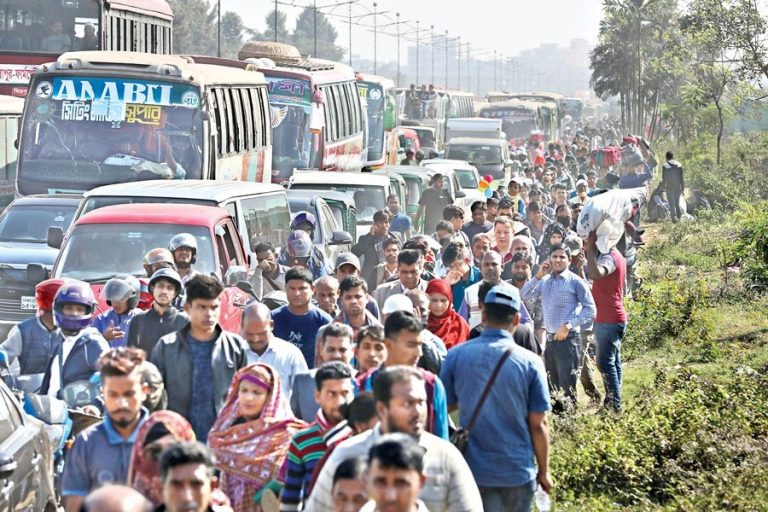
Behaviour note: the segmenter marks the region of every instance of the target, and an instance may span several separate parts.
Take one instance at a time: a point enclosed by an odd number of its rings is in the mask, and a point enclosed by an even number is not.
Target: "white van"
[[[446,135],[445,140],[449,143],[453,140],[459,138],[494,139],[495,140],[504,139],[504,135],[502,131],[502,120],[498,119],[478,118],[460,118],[448,119],[446,123]]]

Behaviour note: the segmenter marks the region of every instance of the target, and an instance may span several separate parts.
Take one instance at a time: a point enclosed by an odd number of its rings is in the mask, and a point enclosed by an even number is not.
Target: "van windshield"
[[[196,238],[198,245],[196,261],[193,267],[196,271],[206,274],[216,272],[213,245],[209,232],[205,227],[199,226],[162,224],[104,223],[106,224],[85,224],[76,226],[69,236],[56,269],[55,277],[77,279],[91,283],[104,282],[117,275],[128,274],[140,277],[147,276],[142,264],[144,255],[151,249],[159,247],[167,247],[172,237],[180,233],[190,233]]]
[[[451,144],[447,149],[445,158],[455,160],[465,160],[472,164],[487,165],[493,165],[502,164],[502,156],[501,147],[497,146],[464,144]]]
[[[359,185],[335,184],[292,184],[291,189],[316,189],[320,187],[324,189],[338,191],[347,193],[354,198],[358,222],[365,223],[373,223],[373,216],[376,211],[385,209],[386,205],[386,190],[382,187]]]

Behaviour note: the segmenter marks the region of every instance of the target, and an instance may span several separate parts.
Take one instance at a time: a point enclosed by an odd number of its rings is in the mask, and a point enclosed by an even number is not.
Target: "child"
[[[129,322],[140,311],[136,309],[139,300],[140,288],[140,283],[138,279],[132,276],[123,276],[110,279],[106,283],[101,292],[101,298],[105,300],[110,309],[101,314],[94,319],[92,326],[98,330],[113,348],[127,345],[126,334]]]

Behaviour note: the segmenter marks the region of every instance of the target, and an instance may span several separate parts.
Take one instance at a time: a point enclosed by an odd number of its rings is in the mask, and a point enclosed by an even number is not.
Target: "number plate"
[[[20,310],[36,310],[37,307],[35,297],[33,296],[22,296],[20,303]]]

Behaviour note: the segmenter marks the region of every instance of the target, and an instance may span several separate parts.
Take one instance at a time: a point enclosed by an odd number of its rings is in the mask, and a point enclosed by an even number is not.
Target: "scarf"
[[[452,291],[450,285],[445,281],[441,279],[433,279],[428,284],[426,292],[430,296],[436,293],[444,295],[448,300],[448,307],[444,315],[438,316],[430,312],[428,319],[427,328],[433,333],[444,341],[447,350],[467,340],[470,330],[468,323],[452,308]]]
[[[282,391],[279,374],[271,366],[261,363],[254,363],[237,372],[229,389],[226,402],[213,426],[208,438],[208,444],[215,456],[217,468],[221,471],[221,487],[230,498],[236,512],[252,511],[258,508],[251,498],[264,486],[277,477],[287,455],[292,436],[301,429],[306,428],[307,424],[295,418]],[[254,420],[234,424],[240,417],[238,395],[240,384],[244,380],[248,380],[270,390],[259,417]]]
[[[152,458],[149,453],[145,453],[145,445],[153,428],[161,426],[173,437],[176,442],[195,441],[195,435],[189,422],[177,413],[165,409],[151,414],[138,430],[136,440],[133,446],[129,471],[128,484],[149,499],[155,507],[163,503],[162,488],[162,481],[160,475],[159,461]]]

